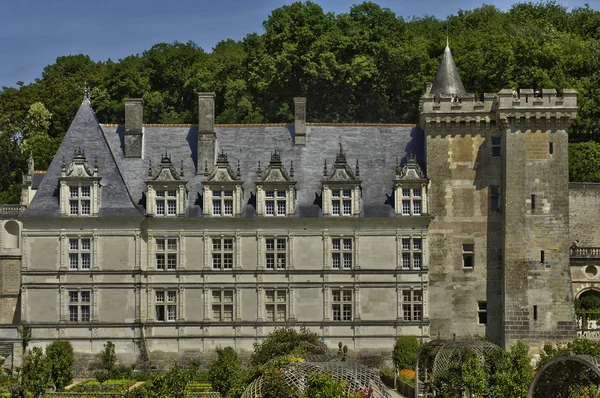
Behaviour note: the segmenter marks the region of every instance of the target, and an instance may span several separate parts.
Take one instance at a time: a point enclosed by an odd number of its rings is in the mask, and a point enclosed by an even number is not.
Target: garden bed
[[[194,382],[190,382],[187,387],[185,391],[192,392],[208,392],[212,391],[212,384],[208,381],[196,381]]]
[[[93,392],[119,392],[124,391],[128,389],[136,383],[136,380],[109,379],[102,383],[95,380],[89,380],[73,387],[70,391],[73,392],[82,392],[86,393]]]

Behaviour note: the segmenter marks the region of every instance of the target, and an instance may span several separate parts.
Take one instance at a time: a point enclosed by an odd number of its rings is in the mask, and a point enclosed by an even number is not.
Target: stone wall
[[[587,247],[600,247],[600,184],[586,183],[571,183],[569,191],[569,205],[570,241],[578,240],[580,246]]]

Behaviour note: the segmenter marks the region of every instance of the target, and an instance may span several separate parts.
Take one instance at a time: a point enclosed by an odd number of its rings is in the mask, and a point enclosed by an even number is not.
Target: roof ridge
[[[416,124],[408,123],[363,123],[359,122],[355,123],[337,122],[307,122],[306,126],[335,126],[346,127],[350,126],[363,127],[376,127],[380,126],[389,127],[416,127]],[[293,125],[293,123],[273,123],[251,124],[215,124],[214,128],[223,128],[238,127],[242,128],[263,127],[284,127]],[[179,127],[185,127],[190,128],[199,126],[196,124],[143,124],[143,127],[170,128]],[[117,128],[123,126],[120,124],[109,123],[105,124],[99,123],[101,127],[112,128]]]

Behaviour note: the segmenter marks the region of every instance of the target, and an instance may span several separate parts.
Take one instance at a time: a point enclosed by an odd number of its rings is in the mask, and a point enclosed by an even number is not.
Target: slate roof
[[[50,165],[32,201],[25,211],[21,213],[21,217],[51,217],[60,215],[59,198],[59,180],[63,158],[67,164],[72,160],[75,151],[78,147],[85,151],[89,163],[92,165],[96,156],[98,165],[102,188],[99,216],[106,217],[117,217],[140,216],[142,211],[134,205],[102,131],[89,102],[86,98],[79,109],[68,130],[58,151]]]
[[[446,95],[455,94],[459,96],[467,94],[457,69],[449,46],[447,45],[439,68],[437,72],[436,77],[431,89],[430,93],[435,95],[446,94]]]
[[[320,199],[324,160],[328,160],[329,172],[335,161],[341,142],[349,164],[353,169],[358,158],[362,183],[362,217],[390,217],[396,215],[392,207],[396,161],[404,159],[407,153],[414,153],[421,164],[424,159],[423,133],[419,128],[378,125],[360,126],[325,126],[316,124],[307,126],[306,146],[293,146],[293,126],[216,127],[217,151],[227,153],[231,166],[236,168],[239,160],[244,191],[244,210],[241,216],[250,217],[255,215],[254,195],[259,160],[264,171],[268,165],[271,153],[277,149],[285,168],[289,171],[291,160],[293,162],[297,193],[296,217],[318,217],[322,215]],[[23,217],[46,216],[58,216],[58,182],[63,155],[68,164],[72,158],[74,150],[80,147],[84,150],[91,165],[97,155],[102,187],[100,216],[143,216],[145,203],[145,186],[151,159],[154,173],[166,151],[170,157],[178,172],[183,159],[184,179],[188,181],[188,217],[202,217],[202,182],[204,178],[204,164],[196,173],[197,145],[197,127],[161,127],[154,125],[144,127],[143,158],[125,158],[123,152],[123,126],[99,125],[89,104],[84,100],[30,207],[23,213]]]

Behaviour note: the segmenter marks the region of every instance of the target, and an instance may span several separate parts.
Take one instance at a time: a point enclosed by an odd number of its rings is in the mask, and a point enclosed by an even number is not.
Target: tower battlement
[[[526,125],[532,122],[537,123],[544,121],[547,123],[553,121],[564,127],[568,127],[575,119],[577,115],[577,91],[572,89],[564,89],[562,97],[557,95],[556,89],[543,89],[537,97],[533,89],[523,89],[519,90],[519,98],[514,98],[511,89],[502,89],[497,96],[497,116],[498,120],[505,123],[510,122],[517,124],[524,122]]]
[[[442,128],[449,128],[454,125],[463,123],[469,125],[480,126],[480,125],[489,127],[490,123],[496,118],[490,116],[493,111],[496,100],[496,94],[485,94],[483,100],[476,99],[474,94],[466,94],[460,96],[460,102],[453,101],[453,96],[444,94],[437,95],[431,94],[426,94],[421,97],[421,111],[420,126],[424,129],[429,129],[433,127]]]

